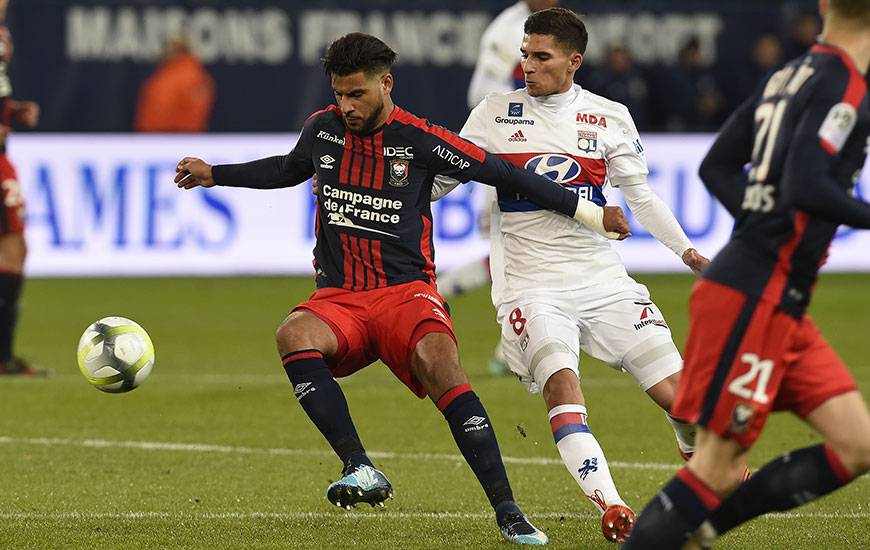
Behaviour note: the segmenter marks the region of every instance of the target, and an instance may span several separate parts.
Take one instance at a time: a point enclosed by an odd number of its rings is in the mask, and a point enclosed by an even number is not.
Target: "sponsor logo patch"
[[[633,325],[636,330],[640,330],[646,326],[653,325],[668,328],[668,326],[664,320],[660,318],[656,318],[656,313],[651,306],[645,306],[640,314],[639,321]]]
[[[857,114],[855,108],[851,105],[847,103],[839,103],[831,107],[818,132],[818,137],[832,146],[835,152],[839,152],[845,143],[856,123],[857,119]]]
[[[336,136],[325,131],[322,130],[317,133],[317,138],[341,145],[344,145],[345,141],[343,137]]]
[[[508,105],[508,111],[507,115],[510,117],[523,117],[523,103],[511,102]]]
[[[570,157],[558,154],[542,154],[531,158],[526,163],[524,168],[535,172],[540,175],[544,176],[557,183],[567,183],[576,179],[581,174],[581,166],[577,161]]]
[[[579,124],[583,124],[594,125],[603,128],[607,127],[606,119],[603,115],[584,113],[576,113],[576,122]]]

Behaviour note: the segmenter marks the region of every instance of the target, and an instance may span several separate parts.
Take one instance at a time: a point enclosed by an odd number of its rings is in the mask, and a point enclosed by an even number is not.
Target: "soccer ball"
[[[143,328],[132,320],[122,317],[113,316],[101,319],[89,326],[84,332],[79,342],[77,357],[79,369],[87,380],[95,387],[103,392],[116,393],[127,392],[137,387],[150,375],[155,359],[154,347],[150,338]]]

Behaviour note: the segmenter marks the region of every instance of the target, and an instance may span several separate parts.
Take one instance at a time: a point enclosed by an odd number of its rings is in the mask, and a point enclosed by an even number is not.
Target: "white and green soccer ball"
[[[77,355],[78,365],[83,375],[93,386],[102,391],[112,393],[121,393],[129,391],[137,387],[148,378],[154,364],[155,356],[154,348],[150,337],[140,325],[124,317],[112,316],[98,320],[85,330],[79,342]]]

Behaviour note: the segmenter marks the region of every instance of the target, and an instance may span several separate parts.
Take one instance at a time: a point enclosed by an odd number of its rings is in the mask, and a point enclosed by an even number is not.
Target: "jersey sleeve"
[[[294,186],[304,182],[313,176],[315,169],[312,160],[313,139],[316,134],[315,126],[319,117],[313,116],[306,121],[298,140],[292,151],[285,155],[265,158],[244,163],[219,165],[213,166],[213,176],[216,184],[221,186],[242,187],[261,189],[274,189]]]
[[[429,172],[438,175],[443,175],[463,183],[470,181],[476,175],[486,158],[486,152],[475,144],[462,138],[446,129],[436,125],[428,124],[422,131],[420,138],[422,142],[419,149],[423,151]]]
[[[782,175],[782,196],[791,206],[821,219],[858,228],[870,228],[870,205],[852,196],[849,191],[839,186],[834,175],[838,168],[838,154],[855,127],[858,109],[866,93],[866,84],[862,81],[855,84],[851,78],[830,78],[820,78],[800,112],[800,117],[791,140]],[[860,93],[856,93],[853,86],[860,87]]]
[[[618,120],[617,135],[613,144],[608,150],[605,156],[607,164],[607,172],[611,185],[617,187],[642,183],[647,180],[648,168],[642,144],[637,130],[629,112],[624,106],[620,106],[620,116]]]
[[[486,99],[476,107],[472,111],[465,123],[459,134],[460,137],[469,141],[479,147],[485,149],[487,141],[486,136],[485,114],[486,110]],[[459,185],[461,182],[456,179],[440,174],[436,176],[433,186],[431,200],[436,201],[446,195]]]

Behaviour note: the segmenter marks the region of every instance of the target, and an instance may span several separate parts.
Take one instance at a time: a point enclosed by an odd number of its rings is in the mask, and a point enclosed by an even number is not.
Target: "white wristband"
[[[608,231],[604,228],[603,220],[604,214],[604,208],[597,206],[595,203],[579,197],[576,212],[575,210],[574,218],[597,233],[611,240],[618,240],[620,236],[619,233]]]

